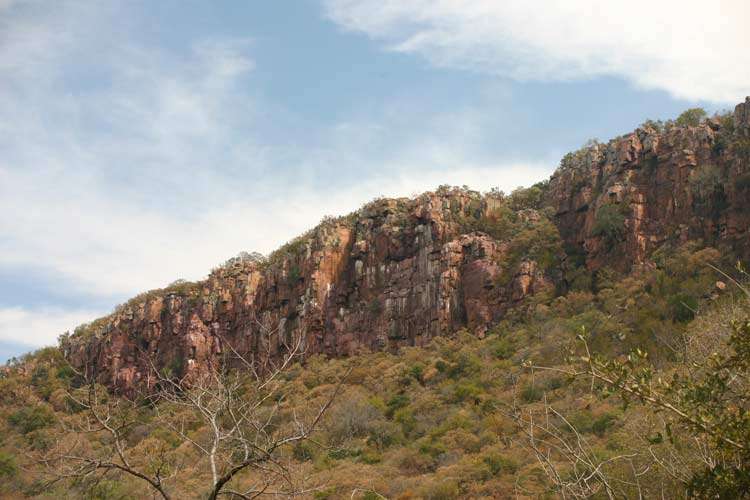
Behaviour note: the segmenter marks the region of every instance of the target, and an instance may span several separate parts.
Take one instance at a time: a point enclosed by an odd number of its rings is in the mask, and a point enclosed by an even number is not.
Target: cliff
[[[555,221],[568,247],[577,249],[585,254],[588,267],[594,269],[613,263],[623,270],[644,262],[651,253],[666,242],[685,242],[689,240],[700,240],[712,244],[725,244],[744,258],[750,255],[747,231],[750,219],[750,99],[736,106],[734,114],[720,119],[709,119],[697,126],[679,127],[648,124],[632,133],[604,144],[594,144],[566,156],[550,181],[548,202],[555,210]],[[621,215],[624,223],[621,231],[607,235],[601,226],[606,226],[602,211],[605,206],[607,211]]]
[[[496,192],[483,195],[466,189],[445,188],[410,199],[378,199],[349,216],[327,220],[266,258],[244,256],[215,269],[206,280],[196,283],[180,283],[136,297],[110,315],[83,326],[62,340],[63,350],[73,365],[95,374],[102,383],[126,390],[149,381],[152,367],[186,375],[220,359],[230,346],[260,365],[264,358],[276,356],[294,339],[304,339],[305,354],[349,355],[364,350],[391,349],[407,345],[425,345],[431,338],[466,327],[480,336],[512,308],[525,304],[528,296],[541,292],[565,293],[565,269],[571,266],[571,255],[581,256],[591,271],[606,265],[625,270],[645,262],[651,253],[664,244],[696,240],[727,247],[743,256],[750,255],[747,234],[750,216],[750,97],[732,115],[691,126],[650,124],[606,144],[596,143],[565,157],[549,182],[506,196]]]

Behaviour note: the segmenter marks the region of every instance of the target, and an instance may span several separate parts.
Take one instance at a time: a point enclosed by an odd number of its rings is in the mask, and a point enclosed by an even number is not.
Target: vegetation
[[[226,484],[227,491],[286,491],[317,498],[441,498],[561,494],[569,497],[606,495],[651,497],[667,490],[674,497],[741,492],[746,455],[715,435],[716,428],[733,442],[747,441],[742,385],[747,347],[749,305],[734,294],[716,295],[715,282],[727,264],[716,250],[692,245],[656,252],[650,269],[624,277],[605,269],[589,275],[586,285],[560,296],[542,294],[525,300],[481,340],[466,330],[423,346],[332,360],[319,356],[290,360],[263,394],[252,371],[216,372],[212,378],[183,387],[168,374],[153,374],[162,381],[156,398],[129,400],[107,394],[72,371],[55,348],[41,351],[11,366],[0,379],[0,467],[2,495],[47,498],[118,498],[151,495],[154,485],[134,474],[104,465],[119,464],[118,445],[131,469],[157,483],[172,498],[209,497],[222,474],[243,462],[243,443],[275,443],[295,434],[298,422],[320,420],[307,437],[280,444],[269,453],[275,462],[244,467]],[[252,433],[231,438],[239,403],[263,401],[248,420],[270,424],[261,441]],[[663,411],[654,416],[652,397],[680,408],[689,407],[693,422]],[[105,428],[96,429],[97,416],[112,415],[115,434]],[[687,369],[706,352],[716,352],[708,364]],[[704,461],[691,444],[697,435],[710,462]],[[189,402],[201,393],[205,413]],[[591,354],[582,362],[582,341]],[[621,358],[638,347],[637,357]],[[591,387],[592,369],[600,380]],[[229,412],[213,420],[214,410]],[[212,460],[212,442],[220,443]],[[69,461],[59,461],[61,449]]]
[[[625,232],[625,217],[619,205],[610,203],[602,206],[596,211],[595,222],[592,231],[592,235],[603,237],[606,242],[611,246],[623,237]]]
[[[115,394],[72,368],[61,355],[70,337],[61,338],[61,349],[48,348],[14,361],[0,372],[0,498],[247,498],[279,496],[325,499],[426,498],[747,498],[750,490],[750,386],[750,296],[747,273],[727,248],[714,248],[699,241],[677,245],[671,235],[644,263],[625,275],[616,261],[592,271],[582,247],[563,244],[551,210],[545,204],[550,186],[545,182],[506,194],[496,189],[483,195],[466,187],[441,186],[435,195],[450,231],[486,233],[504,248],[497,261],[503,286],[532,263],[557,285],[513,302],[488,331],[459,331],[393,352],[364,352],[342,360],[304,354],[304,339],[284,336],[281,360],[269,356],[243,357],[226,342],[223,362],[188,372],[189,361],[176,351],[160,372],[153,365],[144,394]],[[214,270],[210,280],[262,268],[282,287],[295,287],[306,279],[305,255],[328,245],[342,248],[345,229],[358,238],[365,229],[352,214],[342,218],[325,217],[319,226],[268,256],[241,254]],[[745,195],[750,183],[739,161],[733,171],[717,156],[729,151],[742,158],[746,140],[734,136],[727,114],[712,118],[716,139],[711,162],[693,168],[687,180],[697,215],[720,214],[725,195]],[[414,201],[376,199],[356,212],[373,220],[405,247],[430,236],[412,209]],[[600,196],[602,185],[592,186],[586,169],[613,151],[593,140],[561,161],[561,171],[577,194]],[[612,249],[624,236],[629,207],[627,200],[596,205],[592,234]],[[178,280],[164,289],[144,293],[115,310],[124,316],[156,297],[202,300],[205,284]],[[696,126],[706,118],[704,110],[692,109],[671,122],[645,122],[644,127],[660,130]],[[111,317],[78,327],[74,336],[105,336]],[[371,317],[383,317],[388,309],[377,295],[362,304]],[[401,248],[387,250],[396,261]],[[214,289],[205,300],[219,301]]]
[[[701,121],[705,119],[707,115],[706,111],[702,108],[692,108],[681,113],[675,121],[675,125],[682,127],[694,127],[699,125]]]

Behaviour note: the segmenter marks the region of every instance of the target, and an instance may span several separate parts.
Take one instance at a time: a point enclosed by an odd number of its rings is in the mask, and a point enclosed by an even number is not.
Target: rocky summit
[[[282,354],[293,339],[303,339],[305,355],[347,356],[364,351],[426,345],[430,339],[465,327],[479,337],[515,307],[526,307],[535,294],[565,292],[574,262],[583,263],[589,271],[608,266],[624,272],[641,265],[658,248],[696,240],[749,257],[750,210],[750,97],[730,114],[691,124],[648,122],[633,132],[604,144],[595,142],[565,157],[549,181],[508,195],[494,191],[483,194],[463,188],[442,187],[412,199],[377,199],[349,216],[328,219],[267,257],[244,254],[213,270],[206,280],[194,283],[181,282],[137,296],[110,315],[78,328],[72,335],[63,335],[61,345],[71,364],[96,376],[101,383],[125,391],[150,382],[149,374],[154,367],[185,375],[202,370],[231,350],[257,361]]]

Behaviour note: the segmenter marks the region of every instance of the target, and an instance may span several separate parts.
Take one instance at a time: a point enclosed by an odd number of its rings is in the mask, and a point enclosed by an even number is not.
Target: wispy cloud
[[[676,0],[654,1],[642,0],[581,0],[530,2],[525,0],[325,0],[329,17],[344,28],[384,41],[391,50],[421,55],[437,66],[459,68],[495,74],[519,80],[557,81],[608,76],[622,77],[642,88],[666,90],[678,98],[734,103],[750,92],[750,33],[745,22],[750,18],[750,4],[744,0],[720,0],[707,7],[705,3]]]
[[[22,308],[0,308],[0,343],[10,342],[28,346],[37,346],[54,344],[58,336],[64,332],[71,330],[77,325],[89,321],[103,311],[91,310],[81,310],[71,311],[59,309],[41,309],[29,310]]]
[[[300,146],[293,137],[275,143],[263,140],[263,130],[273,109],[255,95],[253,40],[207,36],[178,51],[144,45],[128,31],[128,20],[114,2],[30,2],[4,3],[0,49],[0,204],[0,269],[30,269],[54,282],[61,293],[115,303],[141,291],[165,285],[178,278],[200,279],[214,266],[242,250],[269,251],[317,223],[323,215],[347,213],[378,195],[410,195],[444,183],[467,184],[481,189],[497,185],[507,189],[546,177],[552,166],[511,159],[501,164],[478,152],[483,135],[481,114],[474,109],[409,113],[408,103],[398,103],[372,114],[355,113],[332,127],[316,131],[316,140]],[[83,304],[65,307],[0,305],[0,339],[38,345],[52,342],[59,334],[106,311]]]

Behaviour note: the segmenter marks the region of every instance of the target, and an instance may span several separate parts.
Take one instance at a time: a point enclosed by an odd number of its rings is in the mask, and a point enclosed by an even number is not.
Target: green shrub
[[[592,424],[591,429],[593,433],[600,437],[603,437],[609,429],[613,426],[617,419],[616,416],[609,413],[604,413],[595,419]]]
[[[521,391],[520,395],[521,399],[527,403],[530,403],[538,401],[542,399],[544,393],[543,390],[533,384],[527,384]]]
[[[50,426],[54,421],[54,415],[47,407],[39,405],[38,406],[22,408],[11,414],[8,418],[8,422],[19,430],[23,434],[28,434],[32,432]]]
[[[611,245],[624,235],[625,227],[624,228],[625,217],[618,205],[614,204],[605,204],[596,211],[594,225],[592,229],[593,236],[602,237]]]
[[[671,296],[668,301],[669,311],[673,321],[679,323],[685,323],[690,321],[695,318],[695,314],[699,306],[697,299],[694,297],[685,293],[678,293],[678,294]]]
[[[313,459],[315,455],[315,451],[314,446],[311,442],[307,441],[303,441],[296,444],[293,449],[293,456],[297,461],[302,462],[308,461]]]
[[[379,450],[382,450],[394,445],[402,440],[402,434],[400,428],[395,423],[388,421],[380,420],[374,422],[369,425],[367,442]]]
[[[17,472],[17,468],[14,457],[6,452],[0,451],[0,478],[11,478],[15,476]]]
[[[515,353],[516,349],[514,344],[509,337],[505,336],[493,341],[492,346],[492,352],[497,358],[502,359],[508,359]]]
[[[505,474],[514,474],[518,469],[518,463],[512,459],[496,453],[492,453],[485,456],[483,460],[488,467],[490,472],[492,475]]]
[[[706,111],[702,108],[692,108],[681,113],[675,121],[676,126],[685,127],[691,126],[694,127],[699,125],[703,119],[705,119],[707,115]]]
[[[394,414],[397,410],[407,406],[409,403],[409,399],[407,395],[403,394],[396,394],[387,402],[386,406],[387,408],[385,414],[388,419],[393,418]]]
[[[459,402],[470,401],[478,405],[480,401],[480,396],[484,391],[478,386],[470,381],[461,381],[456,384],[453,391],[453,402]]]

